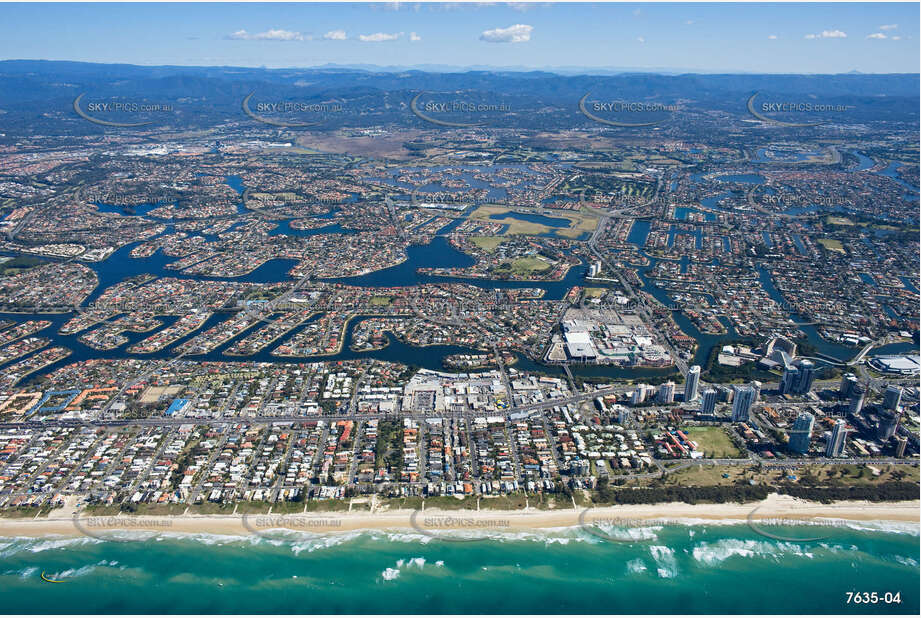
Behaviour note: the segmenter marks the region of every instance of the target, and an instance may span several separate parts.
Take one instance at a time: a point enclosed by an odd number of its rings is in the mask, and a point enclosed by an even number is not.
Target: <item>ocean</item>
[[[694,522],[609,531],[619,542],[574,527],[531,532],[490,533],[487,537],[432,538],[416,532],[367,531],[325,535],[302,533],[269,533],[269,537],[136,533],[105,541],[92,538],[0,538],[0,582],[4,613],[508,613],[714,613],[919,614],[919,539],[917,528],[879,527],[864,525],[762,527],[773,535],[810,541],[780,540],[761,535],[745,525]],[[848,604],[847,592],[878,592],[878,604]],[[886,593],[899,593],[900,603],[886,603]],[[41,573],[62,583],[43,582]]]

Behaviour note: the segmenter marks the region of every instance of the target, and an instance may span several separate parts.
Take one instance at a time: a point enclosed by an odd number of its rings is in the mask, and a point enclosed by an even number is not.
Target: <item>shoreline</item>
[[[778,523],[785,525],[813,525],[880,524],[880,532],[893,527],[913,532],[920,529],[919,512],[921,501],[887,502],[842,501],[826,504],[772,494],[762,501],[746,503],[700,504],[675,503],[607,506],[588,509],[534,510],[444,510],[433,508],[417,511],[407,509],[391,510],[374,513],[368,511],[350,512],[345,511],[211,515],[93,515],[62,508],[40,518],[0,518],[0,537],[93,536],[93,531],[117,531],[225,535],[257,535],[266,530],[284,529],[315,534],[331,534],[362,531],[396,531],[426,534],[434,538],[450,536],[451,532],[514,532],[598,525],[634,527],[659,523],[675,525],[738,525],[753,522],[768,526]]]

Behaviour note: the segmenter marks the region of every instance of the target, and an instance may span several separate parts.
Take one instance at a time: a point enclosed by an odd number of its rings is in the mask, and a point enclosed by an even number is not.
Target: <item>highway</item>
[[[619,281],[626,293],[628,298],[635,302],[637,310],[646,324],[653,324],[652,319],[643,300],[621,274],[619,269],[610,264],[606,257],[595,247],[596,243],[608,221],[608,217],[603,217],[599,220],[599,224],[588,243],[589,249]],[[660,342],[666,347],[676,366],[683,376],[687,376],[688,366],[671,344],[663,338]]]
[[[139,419],[103,419],[85,420],[75,419],[47,421],[26,421],[15,423],[0,423],[0,429],[67,427],[153,426],[170,426],[192,424],[213,426],[243,423],[291,423],[315,421],[320,419],[330,421],[367,419],[370,415],[351,412],[332,414],[228,417],[213,419],[162,417]],[[550,409],[554,407],[581,403],[602,396],[623,393],[631,387],[625,386],[598,389],[591,392],[520,406],[511,407],[502,413],[508,415],[525,412],[532,414]],[[430,418],[469,419],[497,414],[481,411],[470,411],[462,413],[454,413],[447,415],[441,415],[434,413],[396,413],[389,415],[372,415],[373,417],[388,418],[393,417],[423,420]]]

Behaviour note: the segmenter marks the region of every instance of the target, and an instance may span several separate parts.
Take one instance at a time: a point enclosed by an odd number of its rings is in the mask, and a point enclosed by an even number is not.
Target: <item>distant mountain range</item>
[[[462,73],[471,72],[526,73],[539,72],[560,75],[618,75],[638,73],[668,75],[697,74],[704,75],[723,74],[753,75],[762,73],[750,71],[726,70],[704,70],[688,67],[607,67],[567,65],[563,66],[533,67],[518,65],[503,66],[489,65],[457,65],[435,64],[397,65],[378,65],[362,63],[328,63],[309,67],[294,67],[270,69],[259,68],[254,70],[270,70],[283,71],[298,70],[309,71],[313,70],[358,71],[373,73],[389,73],[413,71],[420,71],[430,73]],[[7,60],[0,63],[9,62],[17,63],[24,62],[49,62],[60,63],[65,61],[26,60]],[[107,65],[80,62],[67,64],[86,64],[94,66],[142,66],[140,65]],[[170,66],[169,68],[209,68],[189,66]],[[863,74],[859,71],[853,70],[842,74]],[[143,68],[167,68],[163,66]],[[240,67],[245,70],[252,67]],[[799,75],[810,75],[805,72]]]
[[[498,72],[528,72],[539,71],[562,75],[616,75],[628,73],[683,74],[691,73],[708,74],[725,72],[727,71],[702,71],[690,68],[640,67],[602,67],[568,66],[543,67],[539,69],[534,67],[518,66],[497,66],[475,65],[465,66],[426,64],[406,66],[385,66],[365,64],[336,64],[330,63],[312,68],[321,69],[347,69],[362,70],[372,72],[400,72],[405,71],[450,72],[489,71]]]
[[[755,92],[775,100],[806,100],[847,105],[856,111],[848,120],[860,122],[877,119],[918,122],[919,74],[721,74],[634,72],[580,74],[578,66],[539,71],[472,67],[467,70],[431,65],[413,68],[332,65],[301,69],[278,69],[226,67],[150,66],[38,60],[0,60],[0,125],[11,122],[21,125],[38,122],[50,115],[73,116],[70,104],[81,92],[98,97],[130,97],[180,102],[192,117],[209,113],[213,119],[239,113],[241,99],[255,90],[265,97],[319,101],[334,99],[358,102],[384,119],[389,110],[403,109],[416,92],[477,94],[514,99],[516,111],[570,109],[586,93],[623,100],[681,103],[698,111],[715,110],[746,116],[745,100]]]
[[[37,73],[50,75],[64,73],[72,75],[126,76],[135,75],[156,75],[182,73],[209,75],[221,74],[232,75],[278,75],[359,72],[367,74],[421,73],[428,74],[450,73],[455,74],[484,73],[502,75],[513,73],[553,76],[622,76],[640,75],[685,76],[693,75],[777,78],[829,78],[860,76],[914,78],[918,80],[918,74],[869,74],[856,71],[834,74],[804,74],[764,73],[729,71],[704,71],[688,68],[593,67],[565,66],[538,68],[519,66],[485,66],[477,65],[465,66],[426,64],[406,66],[394,65],[385,66],[365,64],[327,64],[310,67],[277,68],[217,66],[184,66],[166,65],[154,66],[45,60],[0,60],[0,73]]]

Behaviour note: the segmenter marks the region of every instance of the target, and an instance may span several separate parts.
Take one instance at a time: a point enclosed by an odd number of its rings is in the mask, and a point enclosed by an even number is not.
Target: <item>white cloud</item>
[[[881,30],[893,30],[898,28],[898,24],[888,24],[879,26],[880,31]]]
[[[259,33],[250,33],[243,29],[240,29],[227,37],[234,40],[263,40],[286,41],[302,41],[306,38],[299,32],[294,32],[282,29],[272,29]]]
[[[347,36],[345,31],[340,29],[341,30],[334,30],[330,31],[323,35],[323,38],[327,40],[346,40]]]
[[[692,25],[696,22],[693,20],[686,20],[685,23],[685,25]]]
[[[409,38],[410,41],[414,42],[421,41],[421,36],[417,35],[417,33],[415,32],[411,32]]]
[[[399,39],[404,34],[401,32],[392,34],[380,32],[368,35],[359,35],[359,39],[364,42],[376,42],[391,41]]]
[[[809,34],[805,35],[805,39],[816,39],[839,38],[845,38],[848,36],[843,31],[837,30],[826,30],[819,34]]]
[[[419,12],[421,7],[419,2],[413,3],[397,1],[391,2],[371,2],[369,5],[372,10],[380,10],[398,12],[405,9],[415,12]]]
[[[639,8],[637,8],[632,11],[632,15],[637,17],[641,15],[642,14],[642,10]]]
[[[779,36],[772,34],[768,36],[769,41],[770,40],[777,40]]]
[[[642,44],[645,43],[645,38],[641,36],[638,36],[636,40],[640,43]]]
[[[506,28],[498,28],[482,32],[479,38],[484,41],[495,43],[517,43],[529,41],[534,26],[520,24],[516,24]]]
[[[508,2],[507,5],[510,8],[518,12],[524,13],[531,9],[534,5],[530,3],[522,2]],[[486,3],[479,3],[480,7]]]
[[[867,39],[888,39],[887,35],[881,32],[877,32],[866,36]]]
[[[892,40],[896,41],[901,40],[902,37],[897,35],[898,36],[892,36],[891,39]]]

